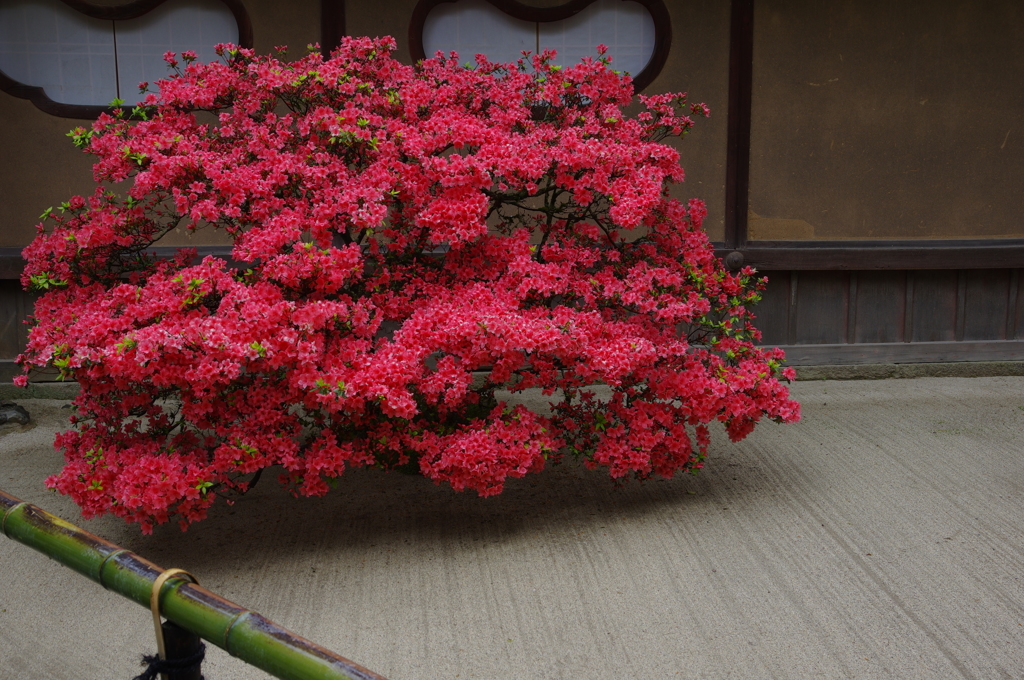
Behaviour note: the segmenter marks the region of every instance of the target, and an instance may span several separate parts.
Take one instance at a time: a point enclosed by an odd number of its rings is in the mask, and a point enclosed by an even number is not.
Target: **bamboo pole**
[[[279,626],[256,612],[248,610],[180,577],[171,577],[162,588],[160,609],[164,617],[223,649],[230,654],[283,680],[386,680],[380,676]],[[0,490],[0,531],[9,538],[29,546],[111,590],[149,609],[152,583],[165,569],[141,557]]]

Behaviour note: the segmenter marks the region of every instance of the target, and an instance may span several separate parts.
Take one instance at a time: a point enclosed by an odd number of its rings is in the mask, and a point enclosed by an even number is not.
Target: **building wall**
[[[1012,0],[986,2],[847,0],[825,3],[802,0],[665,0],[673,31],[665,67],[644,92],[688,91],[691,100],[708,102],[713,114],[678,144],[688,179],[673,195],[705,198],[709,207],[708,231],[730,265],[754,264],[771,279],[759,313],[765,343],[785,345],[794,364],[1024,359],[1024,300],[1020,272],[1024,264],[1024,189],[1024,130],[1018,128],[1024,97],[1024,8]],[[25,334],[21,321],[31,308],[31,297],[17,289],[18,251],[32,239],[39,214],[47,207],[92,190],[90,157],[73,148],[64,133],[85,121],[45,114],[27,100],[0,92],[0,263],[0,380],[8,380]],[[253,47],[263,54],[284,43],[299,57],[311,42],[329,43],[338,35],[394,35],[400,60],[412,61],[408,30],[418,0],[292,0],[241,0],[251,22]],[[167,244],[216,247],[225,243],[216,233],[172,237]],[[558,5],[560,0],[525,0],[538,7]]]
[[[1024,176],[1024,132],[1019,124],[1024,106],[1024,4],[1017,2],[937,2],[933,0],[838,0],[814,3],[805,0],[757,0],[754,4],[753,96],[751,122],[749,240],[784,240],[1021,238],[1024,234],[1024,198],[1020,178]]]

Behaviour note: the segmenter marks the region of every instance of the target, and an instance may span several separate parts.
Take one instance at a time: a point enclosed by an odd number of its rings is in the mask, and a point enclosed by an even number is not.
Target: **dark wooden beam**
[[[805,242],[798,245],[774,245],[762,247],[760,242],[738,250],[727,249],[722,242],[714,243],[716,255],[725,258],[735,253],[739,258],[731,258],[741,266],[751,265],[761,271],[836,270],[988,269],[1013,269],[1024,268],[1024,239],[999,240],[926,241],[914,246],[904,245],[891,246],[879,245],[874,242]],[[20,247],[0,247],[0,279],[19,279],[24,266]],[[231,246],[204,246],[197,248],[199,257],[213,255],[230,261]],[[177,251],[177,247],[156,247],[152,250],[161,255],[170,257]]]
[[[347,36],[345,5],[345,0],[321,0],[321,37],[320,41],[321,51],[324,57],[328,57],[332,51],[340,45],[342,37]]]
[[[824,365],[853,365],[899,363],[934,363],[980,361],[1024,361],[1024,340],[1001,341],[937,342],[850,344],[784,345],[780,347],[786,352],[786,364],[797,366]]]
[[[753,0],[733,0],[731,9],[729,78],[727,137],[725,220],[725,247],[734,250],[746,244],[749,176],[750,130],[752,98],[753,44]]]
[[[716,244],[716,252],[720,257],[727,258],[732,268],[749,265],[763,271],[796,270],[879,270],[1024,268],[1024,239],[972,239],[962,240],[899,242],[846,241],[788,242],[752,242],[743,247],[732,249],[723,244]]]
[[[0,250],[0,279],[19,279],[25,263],[21,255],[22,247],[2,247]]]

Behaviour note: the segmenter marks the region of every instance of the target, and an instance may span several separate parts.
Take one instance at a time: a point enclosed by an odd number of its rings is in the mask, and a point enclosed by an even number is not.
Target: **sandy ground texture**
[[[1023,678],[1024,663],[1024,376],[796,383],[793,392],[803,404],[803,422],[792,426],[764,423],[743,443],[717,438],[704,473],[615,488],[606,475],[566,464],[511,483],[500,497],[481,499],[435,486],[425,479],[373,471],[348,472],[335,492],[322,499],[293,499],[269,478],[233,507],[221,506],[185,534],[168,525],[147,536],[113,518],[83,521],[73,503],[43,488],[43,480],[62,465],[50,442],[67,415],[59,401],[25,400],[37,426],[0,436],[0,487],[168,567],[187,568],[205,586],[393,680],[433,679],[808,678]],[[0,679],[96,680],[134,677],[140,654],[154,649],[150,612],[23,546],[0,536]],[[264,678],[263,674],[211,647],[203,670],[209,680]]]

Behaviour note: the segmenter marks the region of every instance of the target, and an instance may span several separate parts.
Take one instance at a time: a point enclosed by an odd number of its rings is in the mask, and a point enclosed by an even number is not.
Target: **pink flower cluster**
[[[26,253],[25,286],[42,291],[22,366],[53,369],[80,382],[74,428],[56,438],[67,465],[47,483],[76,500],[87,516],[110,512],[140,524],[144,531],[175,517],[185,526],[202,518],[216,497],[245,490],[253,473],[274,465],[298,494],[321,495],[349,465],[415,469],[439,483],[488,495],[500,493],[505,483],[569,454],[608,469],[613,477],[663,475],[701,468],[708,446],[708,423],[721,421],[734,441],[746,436],[760,419],[797,421],[800,407],[787,396],[781,351],[758,349],[750,309],[763,283],[749,270],[729,274],[717,259],[701,226],[705,205],[669,199],[668,186],[683,179],[677,152],[661,140],[684,134],[707,108],[674,93],[640,98],[641,113],[627,117],[633,98],[630,79],[613,73],[602,58],[559,69],[547,53],[512,64],[494,64],[479,56],[471,69],[443,54],[411,67],[392,60],[393,39],[347,39],[327,60],[315,53],[291,64],[225,44],[216,64],[166,57],[177,72],[135,109],[102,116],[88,129],[71,131],[74,142],[95,157],[96,192],[49,213]],[[150,249],[177,228],[222,231],[233,240],[232,263],[183,249],[172,259],[157,259]],[[494,391],[543,388],[555,403],[548,417],[495,400]],[[611,401],[597,400],[587,386],[610,385]]]

